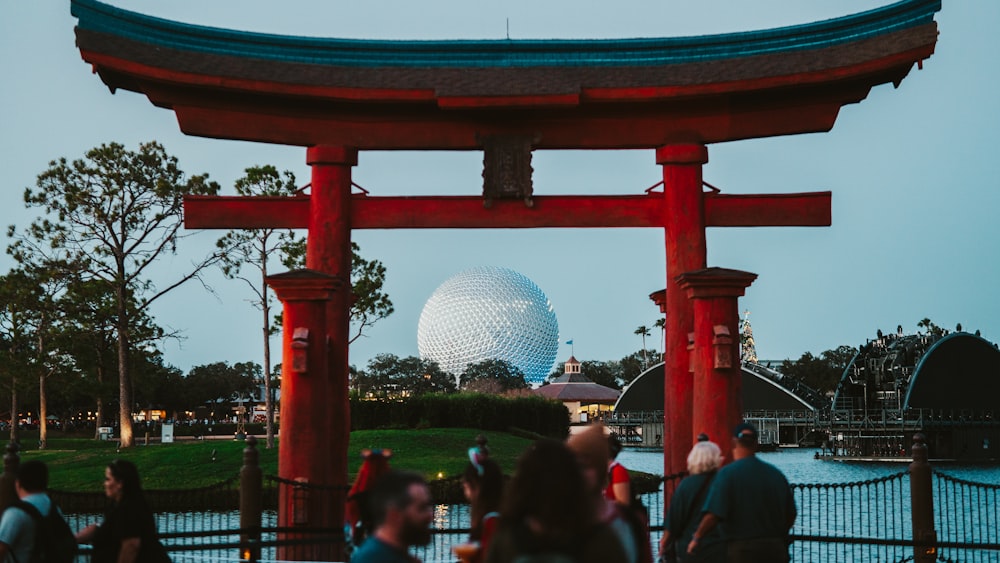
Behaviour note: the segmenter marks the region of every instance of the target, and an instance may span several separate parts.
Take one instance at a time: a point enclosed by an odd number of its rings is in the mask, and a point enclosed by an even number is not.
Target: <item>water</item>
[[[875,495],[893,498],[906,514],[892,513],[870,503],[871,490],[866,486],[849,487],[837,490],[834,494],[815,490],[821,495],[838,497],[839,504],[831,505],[829,511],[820,503],[811,508],[800,504],[800,513],[793,534],[809,534],[816,529],[824,530],[820,535],[839,534],[850,537],[868,535],[850,527],[856,519],[877,519],[883,533],[901,537],[909,537],[909,500],[908,483],[902,482],[902,490],[878,489]],[[759,454],[762,459],[778,467],[793,484],[827,484],[858,483],[895,475],[907,469],[908,463],[876,463],[817,460],[813,449],[787,449],[776,452]],[[913,552],[911,548],[883,547],[873,553],[868,546],[810,544],[796,541],[792,548],[793,561],[837,561],[856,560],[900,561]],[[198,529],[233,529],[239,526],[238,512],[157,515],[160,532],[183,532]],[[1000,486],[1000,466],[978,465],[934,464],[934,470],[960,479]],[[619,456],[618,460],[630,469],[658,475],[663,473],[663,451],[626,449]],[[450,546],[467,540],[467,533],[435,533],[432,545],[415,552],[425,563],[436,561],[454,562]],[[437,505],[433,528],[443,530],[469,527],[468,507],[463,505]],[[174,553],[174,561],[239,561],[234,548]],[[164,543],[178,545],[237,540],[236,536],[229,535],[212,538],[173,538]],[[662,524],[661,495],[653,495],[646,500],[651,510],[651,525]],[[966,561],[999,561],[1000,553],[993,551],[952,559]],[[99,515],[67,515],[74,529],[99,519]],[[987,499],[967,498],[969,506],[991,504],[996,511],[996,495]],[[269,510],[264,517],[264,526],[276,526],[276,514]],[[941,540],[946,537],[939,515],[938,533]],[[847,514],[837,521],[826,512]],[[273,559],[274,550],[265,550],[264,559]],[[995,533],[982,543],[996,543]],[[660,533],[653,533],[654,546]],[[966,541],[971,541],[973,535],[965,534]],[[997,527],[994,515],[992,529]],[[943,515],[946,519],[955,515]]]
[[[804,448],[790,448],[777,451],[758,454],[761,459],[774,465],[781,470],[791,484],[836,483],[844,483],[868,480],[891,475],[907,469],[908,462],[881,463],[848,461],[820,460],[815,459],[816,449]],[[1000,465],[941,464],[933,464],[935,470],[965,480],[991,484],[1000,484]],[[626,448],[618,455],[618,460],[629,469],[660,475],[664,472],[662,451],[639,450]]]

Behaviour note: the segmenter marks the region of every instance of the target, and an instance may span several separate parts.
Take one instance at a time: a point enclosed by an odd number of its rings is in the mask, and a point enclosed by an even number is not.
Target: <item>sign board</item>
[[[165,444],[174,442],[174,427],[173,423],[164,423],[160,426],[162,427],[161,443]]]

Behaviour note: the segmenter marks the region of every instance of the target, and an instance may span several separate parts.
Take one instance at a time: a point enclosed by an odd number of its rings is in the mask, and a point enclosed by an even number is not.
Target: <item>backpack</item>
[[[75,536],[53,501],[51,504],[48,515],[43,517],[38,509],[33,505],[22,500],[18,500],[12,506],[19,508],[33,518],[36,527],[35,536],[30,563],[73,563],[78,549]]]

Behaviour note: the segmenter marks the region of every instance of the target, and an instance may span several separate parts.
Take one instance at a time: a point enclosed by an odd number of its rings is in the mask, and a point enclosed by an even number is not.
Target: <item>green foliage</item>
[[[452,393],[457,390],[454,377],[440,369],[437,363],[412,356],[404,358],[400,358],[392,354],[380,354],[369,360],[366,370],[352,370],[351,390],[364,398],[393,398],[417,396],[429,393]]]
[[[619,381],[620,367],[620,363],[616,362],[608,362],[586,361],[581,363],[581,373],[595,383],[614,389],[621,389],[621,385]]]
[[[568,435],[569,419],[566,409],[561,403],[537,396],[515,398],[473,393],[450,394],[431,394],[403,399],[362,400],[351,399],[352,430],[387,428],[414,428],[422,423],[428,427],[439,428],[473,428],[489,431],[505,431],[512,426],[555,438],[562,438]]]
[[[460,376],[460,389],[464,391],[492,394],[502,393],[511,390],[526,389],[530,387],[523,372],[516,366],[505,360],[499,359],[487,359],[467,366]]]
[[[232,366],[225,362],[216,362],[211,364],[202,365],[193,367],[183,381],[187,408],[203,404],[220,399],[228,400],[240,396],[248,396],[256,390],[256,382],[261,378],[262,368],[258,364],[251,362],[236,363]]]
[[[808,352],[804,353],[799,359],[794,361],[787,359],[783,361],[779,370],[784,376],[792,377],[822,394],[832,393],[840,381],[844,371],[858,351],[853,347],[842,345],[835,349],[826,351],[817,357]]]
[[[351,321],[355,331],[349,342],[354,341],[362,335],[366,329],[394,312],[394,307],[387,294],[382,291],[386,276],[386,268],[379,260],[367,260],[360,255],[360,246],[352,241],[351,280],[352,292]],[[300,240],[288,248],[283,263],[289,270],[306,267],[306,240]]]
[[[117,143],[102,145],[87,152],[83,158],[69,162],[64,158],[50,162],[48,169],[38,176],[35,188],[27,188],[24,193],[25,206],[39,208],[44,214],[20,233],[11,225],[7,234],[14,239],[7,252],[21,265],[63,265],[61,274],[66,279],[103,282],[114,297],[114,315],[118,353],[119,403],[123,446],[132,446],[131,421],[134,382],[129,371],[132,351],[136,348],[131,315],[145,311],[152,302],[187,281],[198,278],[200,272],[220,257],[213,254],[197,263],[162,289],[157,289],[149,276],[148,269],[162,255],[175,252],[181,238],[183,197],[188,194],[216,194],[219,185],[208,181],[207,175],[185,176],[174,157],[169,156],[159,143],[149,142],[132,151]]]

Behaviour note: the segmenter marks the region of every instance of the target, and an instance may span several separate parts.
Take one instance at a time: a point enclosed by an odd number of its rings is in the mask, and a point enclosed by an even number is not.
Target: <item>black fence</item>
[[[966,481],[932,469],[926,459],[926,447],[919,437],[913,447],[914,461],[906,471],[877,479],[839,484],[792,484],[799,515],[791,534],[790,553],[793,561],[1000,562],[1000,486]],[[162,540],[176,561],[227,561],[346,560],[343,530],[310,524],[309,511],[328,502],[337,503],[345,489],[261,476],[253,438],[248,440],[241,476],[206,488],[146,492],[156,516]],[[466,541],[469,530],[468,505],[442,503],[436,506],[431,544],[415,552],[423,561],[455,561],[450,546]],[[101,520],[106,504],[103,494],[50,491],[74,530]],[[663,531],[664,503],[685,475],[677,474],[661,480],[660,490],[641,495],[650,517],[651,540],[654,550]],[[0,486],[11,485],[16,456],[7,456]],[[285,505],[287,513],[283,527],[279,527],[279,505]],[[89,551],[83,546],[80,561],[89,561]]]

